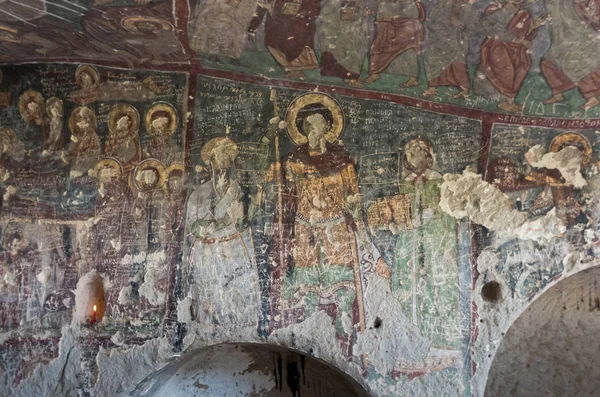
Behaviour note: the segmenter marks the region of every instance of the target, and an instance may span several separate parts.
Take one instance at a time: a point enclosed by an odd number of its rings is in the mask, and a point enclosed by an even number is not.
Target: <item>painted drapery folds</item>
[[[293,1],[215,2],[199,0],[193,8],[198,17],[190,19],[189,31],[193,47],[205,67],[255,75],[340,85],[360,89],[390,92],[465,107],[500,112],[561,117],[597,117],[600,91],[598,48],[598,6],[595,0],[535,1],[446,0],[434,1],[377,1],[303,0]],[[218,31],[220,39],[211,41]],[[203,42],[213,43],[209,49]]]
[[[84,274],[96,269],[102,278],[104,319],[96,332],[109,335],[128,324],[139,330],[124,337],[136,339],[135,332],[147,332],[153,336],[167,313],[167,297],[171,292],[169,273],[182,222],[184,176],[182,139],[185,126],[187,78],[185,74],[132,72],[88,65],[52,65],[3,67],[1,122],[2,126],[1,183],[1,268],[0,323],[4,339],[22,338],[24,345],[9,343],[1,348],[7,358],[18,348],[31,349],[31,354],[3,373],[9,383],[19,382],[23,375],[18,367],[24,365],[31,371],[37,362],[48,362],[51,349],[27,340],[41,336],[58,337],[62,326],[71,323],[76,304],[75,292]]]
[[[469,370],[464,358],[469,346],[470,242],[467,225],[442,212],[439,205],[442,174],[476,166],[481,139],[479,122],[450,116],[430,117],[429,113],[390,104],[329,95],[199,78],[193,139],[191,143],[189,197],[187,201],[181,299],[187,304],[189,331],[199,335],[247,332],[267,338],[324,316],[334,335],[333,347],[346,361],[356,363],[366,379],[381,380],[392,390],[407,379],[420,376],[453,377],[448,387],[459,395],[469,389]],[[372,309],[377,293],[389,292],[395,331],[422,341],[411,351],[401,352],[386,365],[360,342],[380,326],[379,314]],[[383,282],[384,290],[376,292],[374,284]],[[378,134],[367,133],[377,124]]]
[[[27,395],[45,379],[59,385],[67,396],[125,395],[172,357],[206,346],[226,342],[278,344],[329,362],[358,380],[372,396],[482,395],[494,352],[514,318],[556,281],[599,262],[599,148],[598,1],[561,1],[273,0],[144,1],[0,0],[0,205],[0,395]],[[275,368],[280,388],[283,371]]]

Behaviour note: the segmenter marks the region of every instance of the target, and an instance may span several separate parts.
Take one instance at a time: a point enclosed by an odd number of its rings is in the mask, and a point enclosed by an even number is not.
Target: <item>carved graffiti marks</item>
[[[410,109],[396,104],[280,88],[271,88],[198,77],[194,136],[191,145],[192,190],[186,208],[186,236],[183,268],[184,292],[190,295],[194,319],[221,333],[249,326],[264,334],[281,332],[324,314],[331,321],[336,344],[348,359],[361,354],[359,340],[379,313],[372,312],[374,280],[381,280],[396,305],[392,310],[395,320],[385,320],[383,327],[398,327],[394,330],[409,330],[437,349],[421,361],[412,358],[395,363],[397,378],[416,371],[423,374],[460,367],[458,358],[468,346],[463,318],[469,318],[468,305],[463,302],[470,292],[470,266],[465,253],[469,251],[468,226],[443,214],[438,205],[442,175],[478,165],[482,134],[479,122]],[[378,376],[379,366],[369,366],[369,358],[362,355],[368,376]],[[229,302],[246,297],[247,304],[237,308],[222,301],[230,294]]]
[[[183,160],[183,132],[187,127],[187,75],[172,73],[130,72],[87,65],[34,65],[3,68],[7,88],[16,94],[9,106],[0,109],[1,167],[2,206],[0,213],[5,222],[35,222],[51,225],[49,230],[69,228],[70,253],[75,258],[68,262],[59,248],[51,259],[45,260],[53,240],[40,234],[33,225],[20,227],[16,236],[32,234],[27,240],[14,238],[5,233],[3,283],[15,288],[14,304],[3,303],[2,321],[9,330],[30,317],[33,330],[47,327],[59,329],[64,315],[70,318],[72,294],[78,276],[95,268],[103,279],[107,304],[102,324],[112,326],[136,319],[138,325],[155,331],[164,314],[170,273],[179,249],[178,240],[182,223],[183,191],[186,182]],[[74,282],[66,286],[60,269],[65,266],[76,269]],[[19,265],[19,260],[32,262],[31,266]],[[21,254],[21,240],[29,244]],[[51,264],[52,258],[61,259],[61,264]],[[45,249],[38,253],[38,246]]]

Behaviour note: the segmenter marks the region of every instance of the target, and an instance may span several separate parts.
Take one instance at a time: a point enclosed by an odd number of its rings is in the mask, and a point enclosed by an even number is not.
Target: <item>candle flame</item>
[[[97,311],[97,306],[95,305],[94,304],[93,309],[94,312]]]

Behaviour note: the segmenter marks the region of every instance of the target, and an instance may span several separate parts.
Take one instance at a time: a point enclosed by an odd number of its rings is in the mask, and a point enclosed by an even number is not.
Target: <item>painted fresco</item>
[[[48,60],[52,61],[67,60],[111,61],[129,65],[162,65],[167,62],[184,63],[189,59],[176,35],[177,22],[174,17],[174,4],[164,0],[155,1],[143,0],[59,0],[55,1],[35,0],[8,0],[0,3],[0,62],[30,62],[36,60]]]
[[[501,112],[564,117],[593,117],[598,115],[599,94],[598,71],[600,60],[596,55],[599,44],[598,4],[594,0],[500,1],[481,0],[465,1],[368,1],[309,0],[293,1],[278,0],[270,2],[243,0],[235,2],[200,1],[190,19],[189,35],[191,48],[198,52],[204,64],[209,67],[269,77],[286,78],[348,86],[353,88],[391,92],[461,106]]]
[[[528,299],[539,293],[550,283],[560,277],[578,260],[591,261],[598,255],[597,245],[598,167],[598,152],[599,144],[596,131],[592,130],[571,131],[536,127],[526,127],[497,124],[494,128],[486,179],[509,197],[515,209],[530,222],[552,217],[563,226],[559,235],[540,240],[515,237],[509,238],[487,230],[481,245],[484,259],[481,263],[484,278],[502,281],[516,295]],[[549,163],[540,163],[538,151],[546,156],[555,156],[564,150],[572,150],[570,157],[577,156],[573,162],[572,175],[565,168],[555,167]],[[581,252],[586,258],[571,258],[571,252]]]
[[[183,291],[191,300],[194,319],[215,332],[249,327],[265,336],[312,318],[318,313],[326,313],[335,328],[335,342],[349,360],[362,360],[367,378],[387,377],[388,382],[438,372],[454,378],[456,390],[468,390],[468,370],[462,360],[469,344],[470,243],[468,225],[443,214],[438,205],[442,175],[476,165],[481,139],[479,122],[450,116],[438,116],[388,103],[218,81],[200,78],[191,156],[192,173],[186,210],[186,238],[183,259]],[[368,355],[354,351],[356,342],[368,327],[373,328],[367,294],[371,274],[386,281],[399,310],[391,315],[403,318],[409,328],[430,345],[429,354],[420,361],[403,360],[401,354],[390,373],[381,373],[369,363]]]
[[[102,276],[105,301],[103,327],[135,322],[137,326],[153,329],[163,321],[170,286],[169,277],[182,222],[184,174],[182,142],[186,124],[186,100],[187,78],[185,74],[136,72],[82,65],[3,67],[4,79],[2,86],[4,102],[0,111],[2,138],[0,216],[3,220],[2,245],[0,330],[30,334],[59,331],[62,325],[70,323],[75,304],[74,292],[84,274],[94,269]]]

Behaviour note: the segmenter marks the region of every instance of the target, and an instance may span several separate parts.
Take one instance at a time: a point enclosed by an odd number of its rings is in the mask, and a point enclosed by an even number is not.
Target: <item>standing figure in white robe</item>
[[[195,188],[188,200],[186,212],[187,235],[193,238],[189,257],[190,267],[188,274],[189,290],[194,303],[193,311],[200,322],[229,327],[243,327],[258,326],[261,301],[257,267],[253,247],[251,231],[247,224],[242,201],[242,190],[236,179],[233,164],[237,154],[237,146],[230,138],[220,137],[211,140],[204,145],[201,151],[201,156],[204,162],[210,169],[211,179]]]

